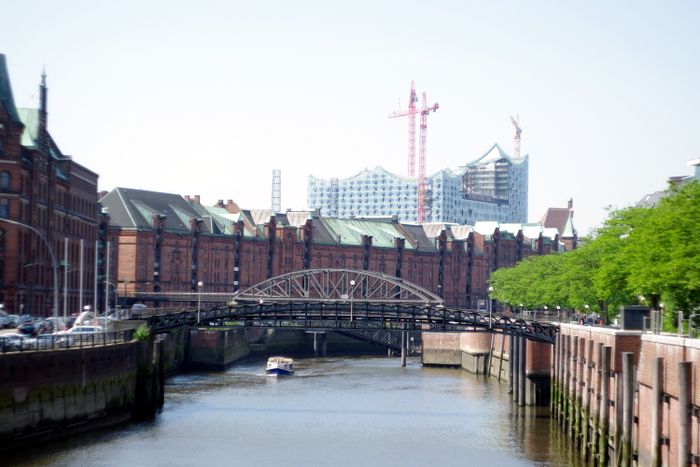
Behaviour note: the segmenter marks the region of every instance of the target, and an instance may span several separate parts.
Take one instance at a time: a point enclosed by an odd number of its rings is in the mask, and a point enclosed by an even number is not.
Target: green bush
[[[141,324],[136,330],[134,336],[136,340],[141,341],[146,341],[149,339],[150,333],[148,326],[145,324]]]

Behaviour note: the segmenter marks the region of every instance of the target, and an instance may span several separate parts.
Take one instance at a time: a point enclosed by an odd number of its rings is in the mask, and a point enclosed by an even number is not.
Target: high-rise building
[[[426,217],[428,221],[467,224],[488,220],[504,222],[527,222],[528,208],[528,156],[513,159],[495,143],[483,156],[467,164],[457,171],[446,169],[429,176],[426,181]],[[367,169],[349,178],[325,180],[309,176],[307,199],[309,208],[320,209],[321,214],[345,218],[356,217],[395,216],[400,222],[417,222],[417,207],[418,179],[395,175],[380,167]]]

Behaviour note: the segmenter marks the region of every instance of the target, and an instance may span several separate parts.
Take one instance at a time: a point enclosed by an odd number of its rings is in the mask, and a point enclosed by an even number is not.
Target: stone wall
[[[163,403],[162,344],[155,342],[134,342],[90,348],[4,354],[0,359],[0,451],[17,448],[39,439],[50,439],[133,418],[151,417]]]

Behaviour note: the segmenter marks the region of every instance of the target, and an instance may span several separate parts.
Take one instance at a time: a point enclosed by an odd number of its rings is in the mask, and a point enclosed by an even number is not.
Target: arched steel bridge
[[[534,322],[481,311],[445,307],[441,298],[424,288],[399,278],[380,273],[347,269],[310,269],[284,274],[267,280],[248,288],[233,296],[229,295],[225,306],[208,307],[199,311],[195,309],[177,313],[155,314],[147,317],[149,327],[156,332],[187,324],[196,324],[198,319],[202,322],[224,322],[233,326],[316,330],[321,331],[344,330],[421,331],[432,332],[498,332],[523,336],[533,340],[553,343],[559,327],[553,324]],[[196,294],[189,294],[187,301],[210,300]]]

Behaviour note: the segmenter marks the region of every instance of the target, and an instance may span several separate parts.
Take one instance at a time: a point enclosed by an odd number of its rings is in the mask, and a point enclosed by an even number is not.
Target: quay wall
[[[471,373],[487,375],[508,382],[510,391],[518,405],[548,405],[550,397],[550,370],[552,354],[551,344],[536,342],[522,338],[522,348],[518,339],[498,332],[473,331],[475,332],[455,333],[424,332],[422,336],[423,344],[423,365],[457,366]],[[523,354],[523,361],[521,366],[514,357]]]
[[[570,439],[578,446],[581,458],[595,465],[691,465],[700,463],[700,417],[700,341],[667,335],[644,334],[640,331],[634,331],[575,325],[563,325],[554,348],[554,358],[551,369],[553,394],[552,413]]]
[[[243,329],[190,329],[187,330],[189,342],[187,360],[187,367],[192,369],[199,368],[223,369],[231,363],[248,355],[251,350]]]
[[[161,340],[108,345],[91,348],[25,352],[3,354],[0,358],[0,452],[17,448],[37,441],[50,439],[132,419],[152,418],[163,402],[163,346]]]

